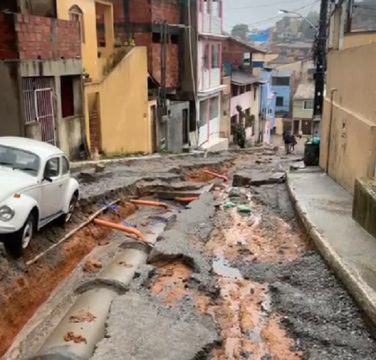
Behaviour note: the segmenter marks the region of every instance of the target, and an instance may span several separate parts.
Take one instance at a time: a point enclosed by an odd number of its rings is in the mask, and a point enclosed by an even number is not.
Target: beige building
[[[375,177],[376,147],[376,105],[375,101],[376,91],[376,75],[374,61],[376,57],[376,32],[351,33],[351,29],[346,29],[344,23],[346,8],[346,1],[342,7],[335,10],[330,23],[330,50],[327,62],[327,90],[324,102],[324,107],[321,130],[320,166],[325,169],[330,176],[351,193],[353,193],[355,179],[359,177]]]
[[[295,94],[293,98],[293,134],[311,135],[317,133],[318,133],[319,126],[319,122],[312,120],[313,116],[314,100],[314,84],[305,83],[299,85]]]

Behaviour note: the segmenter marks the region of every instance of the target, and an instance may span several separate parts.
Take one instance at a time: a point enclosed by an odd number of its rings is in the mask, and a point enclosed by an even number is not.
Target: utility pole
[[[320,120],[323,112],[323,105],[325,82],[326,65],[327,45],[327,36],[328,16],[329,0],[321,0],[321,6],[320,13],[318,34],[316,42],[314,57],[316,67],[314,77],[315,83],[314,106],[314,113],[313,115],[314,119]]]

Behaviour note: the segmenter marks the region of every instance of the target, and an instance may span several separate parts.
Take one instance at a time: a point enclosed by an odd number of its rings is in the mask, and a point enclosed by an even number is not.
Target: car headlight
[[[10,207],[6,205],[1,207],[0,208],[0,220],[5,222],[9,221],[13,218],[15,213],[13,209]]]

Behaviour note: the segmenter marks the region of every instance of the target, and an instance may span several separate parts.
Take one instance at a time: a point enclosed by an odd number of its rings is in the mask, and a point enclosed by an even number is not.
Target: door
[[[296,135],[300,132],[299,131],[300,120],[295,120],[294,118],[293,123],[293,134]]]
[[[64,183],[67,184],[67,179],[61,175],[61,156],[57,156],[49,159],[46,163],[44,171],[44,176],[42,181],[41,200],[41,221],[42,221],[59,213],[63,207],[64,201]]]
[[[157,130],[156,111],[156,106],[154,105],[150,107],[150,119],[151,133],[152,149],[152,153],[158,152],[157,151]]]
[[[36,120],[40,123],[41,127],[41,133],[42,141],[49,143],[56,146],[55,135],[54,108],[53,105],[53,93],[51,88],[45,88],[43,89],[36,89],[34,93],[35,99]]]
[[[303,135],[311,135],[312,133],[312,121],[310,120],[302,120],[302,131]]]

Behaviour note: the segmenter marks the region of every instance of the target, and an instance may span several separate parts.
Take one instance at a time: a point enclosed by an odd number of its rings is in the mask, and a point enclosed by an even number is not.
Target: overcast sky
[[[279,9],[283,9],[291,11],[296,11],[300,13],[304,16],[311,10],[319,10],[320,0],[250,0],[224,0],[224,17],[223,24],[225,31],[230,31],[235,24],[243,23],[249,25],[249,29],[256,28],[267,28],[283,17],[283,15],[277,13]]]

